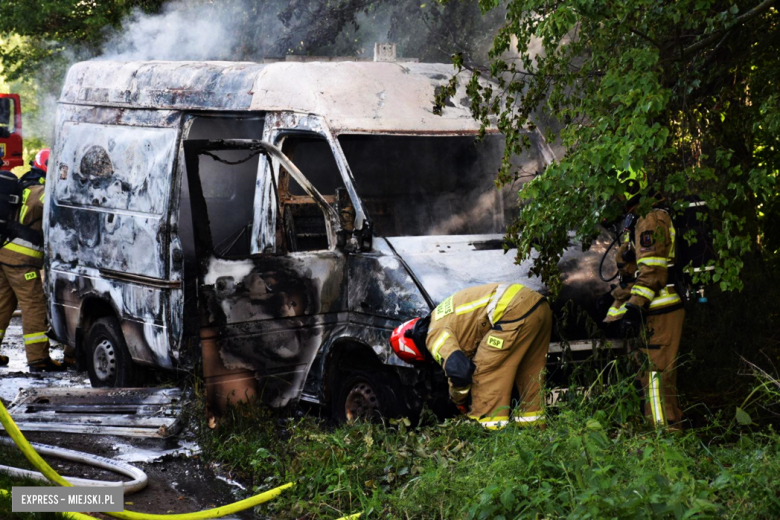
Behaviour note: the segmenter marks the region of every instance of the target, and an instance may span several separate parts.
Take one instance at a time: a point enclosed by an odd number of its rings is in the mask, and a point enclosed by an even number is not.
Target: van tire
[[[141,368],[132,360],[121,329],[116,319],[109,317],[105,317],[96,321],[90,328],[87,335],[86,350],[88,373],[92,387],[135,387],[140,385],[142,372]]]
[[[401,386],[396,375],[385,369],[365,369],[340,372],[340,380],[344,382],[336,389],[335,398],[331,405],[333,419],[339,424],[360,420],[379,421],[384,418],[395,418],[403,416],[406,408],[403,404],[403,396],[401,392]]]

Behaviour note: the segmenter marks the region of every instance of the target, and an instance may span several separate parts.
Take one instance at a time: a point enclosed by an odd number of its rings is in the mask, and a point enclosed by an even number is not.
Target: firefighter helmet
[[[34,167],[47,172],[48,163],[50,154],[50,148],[44,148],[39,151],[36,155],[32,165]]]
[[[626,170],[615,170],[618,181],[622,183],[623,190],[625,190],[623,194],[627,202],[638,195],[647,188],[648,184],[647,177],[643,170],[634,170],[630,167]]]
[[[420,351],[413,340],[410,336],[412,330],[419,318],[415,318],[404,323],[393,330],[390,340],[392,348],[398,357],[405,361],[410,363],[415,362],[425,361],[425,357],[424,353]]]

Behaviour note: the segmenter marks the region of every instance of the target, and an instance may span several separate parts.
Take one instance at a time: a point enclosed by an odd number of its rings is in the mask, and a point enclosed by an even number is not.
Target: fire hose
[[[72,520],[97,520],[96,517],[91,516],[80,513],[70,512],[65,512],[63,513],[59,513],[63,516]],[[0,489],[0,495],[10,496],[10,494],[6,489]]]
[[[113,481],[103,481],[84,479],[73,477],[63,477],[74,486],[105,487],[123,487],[125,496],[141,490],[147,485],[147,475],[141,470],[129,464],[98,456],[68,449],[36,443],[29,444],[40,454],[81,463],[122,474],[133,479],[129,482]],[[42,481],[48,481],[42,473],[8,466],[0,465],[0,471],[13,476]],[[15,445],[14,440],[7,438],[0,438],[0,444]]]
[[[103,513],[116,518],[127,520],[192,520],[218,518],[257,506],[278,496],[284,490],[293,486],[291,482],[243,500],[228,505],[192,513],[176,514],[149,514],[130,511],[116,512],[109,512]],[[0,401],[0,422],[13,441],[33,466],[41,472],[50,482],[66,487],[72,487],[73,484],[61,476],[47,463],[41,457],[23,435],[4,406]],[[85,515],[71,518],[91,518]]]
[[[74,485],[99,486],[108,486],[121,484],[117,482],[108,482],[77,479],[65,479],[46,463],[30,442],[25,438],[0,400],[0,421],[11,439],[1,441],[6,444],[13,442],[40,473],[30,472],[33,478],[44,478],[63,487],[70,487]],[[128,511],[102,513],[116,518],[130,520],[202,520],[221,517],[254,507],[277,497],[283,490],[293,487],[293,482],[280,486],[246,499],[228,505],[192,513],[176,514],[151,514]],[[146,475],[140,470],[129,465],[120,464],[134,470],[126,472],[118,470],[119,463],[111,460],[74,451],[37,444],[41,453],[121,472],[136,479],[132,482],[122,483],[126,490],[131,486],[135,492],[146,486]],[[63,513],[66,517],[76,520],[88,520],[96,518],[79,513]],[[337,520],[357,520],[363,513],[358,513],[342,517]],[[0,470],[26,471],[0,465]],[[0,488],[0,494],[8,495],[8,491]],[[16,474],[20,476],[31,476],[20,474]]]

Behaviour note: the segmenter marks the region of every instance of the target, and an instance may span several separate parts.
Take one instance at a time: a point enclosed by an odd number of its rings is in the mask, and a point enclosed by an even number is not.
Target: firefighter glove
[[[644,320],[642,309],[638,306],[632,303],[626,303],[626,311],[621,321],[621,334],[625,337],[637,337],[641,332],[643,326]]]
[[[449,379],[453,387],[460,388],[468,386],[472,383],[472,376],[477,366],[460,350],[455,350],[447,359],[444,365],[445,374]]]
[[[451,399],[455,404],[459,406],[463,405],[464,406],[468,404],[470,393],[471,385],[464,387],[457,387],[451,386],[449,391]]]

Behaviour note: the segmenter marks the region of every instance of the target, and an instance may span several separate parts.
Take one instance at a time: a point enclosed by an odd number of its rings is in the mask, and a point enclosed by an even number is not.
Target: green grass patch
[[[58,520],[66,518],[62,515],[57,513],[12,513],[12,500],[10,495],[4,495],[0,494],[0,518],[4,519],[35,520]],[[2,445],[0,445],[0,460],[4,465],[26,469],[30,469],[30,465],[18,448]],[[11,491],[14,486],[44,486],[53,485],[42,482],[26,479],[22,479],[14,478],[0,471],[0,489]]]
[[[201,443],[206,457],[251,480],[257,492],[291,481],[296,486],[259,510],[272,518],[334,518],[364,510],[367,518],[712,518],[771,518],[780,516],[780,438],[771,425],[755,426],[748,417],[722,414],[709,418],[709,427],[675,434],[650,429],[638,413],[638,398],[630,377],[595,392],[596,387],[572,392],[550,413],[547,430],[511,426],[499,431],[487,431],[463,418],[439,422],[429,413],[414,428],[406,419],[379,424],[365,423],[335,427],[314,417],[286,418],[257,407],[234,408],[218,430],[201,429]],[[763,400],[763,406],[772,401],[775,395]]]

